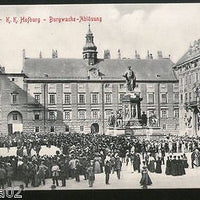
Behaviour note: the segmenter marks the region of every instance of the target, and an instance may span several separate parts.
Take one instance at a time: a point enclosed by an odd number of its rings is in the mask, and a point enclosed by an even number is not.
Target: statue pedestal
[[[140,93],[134,92],[130,92],[129,90],[124,96],[122,100],[122,110],[123,126],[121,127],[115,127],[117,126],[112,127],[108,127],[105,134],[107,135],[114,136],[124,135],[129,136],[135,136],[138,138],[145,138],[150,139],[157,138],[161,138],[164,136],[160,131],[160,127],[154,127],[142,126],[141,123],[141,102],[143,98],[140,97]]]
[[[130,92],[125,94],[122,100],[123,114],[123,119],[124,125],[125,127],[136,126],[141,126],[141,110],[140,105],[143,98],[140,97],[140,94],[134,92]]]

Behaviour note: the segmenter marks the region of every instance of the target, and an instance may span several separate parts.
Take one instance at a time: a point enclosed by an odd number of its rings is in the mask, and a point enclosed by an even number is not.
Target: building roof
[[[172,69],[173,62],[169,59],[162,58],[164,59],[111,59],[99,60],[97,64],[92,67],[98,68],[101,73],[105,75],[102,79],[114,79],[112,78],[121,79],[125,79],[121,76],[126,72],[128,66],[130,65],[135,73],[138,80],[158,80],[157,75],[160,76],[159,80],[176,80],[175,74]],[[67,78],[67,77],[76,79],[81,78],[85,78],[88,76],[88,72],[91,67],[92,66],[88,66],[86,62],[82,59],[76,59],[54,58],[55,59],[49,58],[30,58],[24,60],[23,73],[25,73],[28,77],[33,78],[39,78],[44,77],[44,74],[48,74],[48,77],[55,78]]]
[[[200,39],[197,41],[196,39],[192,45],[190,44],[189,48],[188,49],[184,55],[176,62],[175,66],[177,66],[189,61],[197,58],[200,57]]]
[[[186,62],[194,59],[198,57],[200,57],[200,52],[198,52],[198,51],[191,54],[190,55],[189,50],[176,62],[175,66],[176,66],[180,65]]]

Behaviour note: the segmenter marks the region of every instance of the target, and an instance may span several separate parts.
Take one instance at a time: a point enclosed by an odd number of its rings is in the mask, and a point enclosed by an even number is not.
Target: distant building
[[[174,70],[176,71],[178,79],[179,79],[179,93],[180,97],[179,98],[180,120],[180,134],[185,135],[200,135],[200,81],[199,83],[200,77],[200,40],[196,41],[195,40],[192,46],[191,44],[189,48],[186,52],[179,60],[174,66]]]
[[[39,58],[27,58],[23,50],[23,73],[19,74],[0,74],[1,78],[1,110],[0,127],[3,134],[11,133],[17,130],[22,130],[26,132],[82,132],[87,133],[91,132],[104,133],[108,125],[107,120],[111,112],[122,109],[122,98],[126,91],[125,86],[125,81],[122,75],[127,69],[128,66],[132,66],[137,78],[137,85],[143,99],[141,106],[141,110],[146,112],[148,119],[152,116],[156,117],[158,123],[154,124],[149,120],[148,121],[149,126],[160,126],[162,133],[178,133],[179,125],[179,105],[178,81],[171,67],[173,64],[170,59],[159,56],[159,59],[154,59],[151,53],[147,59],[141,59],[138,53],[134,59],[121,59],[121,53],[118,49],[118,59],[111,59],[108,55],[103,59],[99,59],[97,49],[94,43],[94,37],[89,26],[86,36],[86,43],[83,49],[83,59],[76,59],[58,58],[57,51],[52,50],[52,58],[44,58],[40,55]]]

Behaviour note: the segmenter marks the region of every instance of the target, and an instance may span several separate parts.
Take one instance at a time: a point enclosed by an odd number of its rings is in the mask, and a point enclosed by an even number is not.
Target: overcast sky
[[[157,57],[157,51],[161,50],[166,58],[170,53],[172,61],[176,62],[185,52],[188,48],[190,43],[200,38],[200,4],[133,4],[129,5],[125,4],[117,5],[70,5],[38,6],[0,6],[0,34],[0,64],[6,67],[6,72],[20,72],[22,68],[22,49],[26,49],[26,56],[32,58],[39,57],[40,50],[44,58],[51,57],[51,49],[57,49],[59,57],[66,58],[82,58],[82,48],[85,43],[85,35],[88,29],[88,22],[74,22],[52,23],[48,22],[49,16],[58,17],[76,17],[83,16],[102,17],[102,22],[91,22],[91,29],[94,35],[94,41],[98,49],[98,57],[103,57],[103,51],[108,48],[111,52],[111,58],[117,58],[117,49],[121,50],[122,57],[133,58],[135,49],[139,52],[141,58],[145,58],[148,50],[152,53],[154,57]],[[6,23],[6,17],[18,17],[19,20],[22,17],[38,17],[42,19],[47,19],[47,21],[42,21],[39,23],[24,23],[20,24],[10,23]]]

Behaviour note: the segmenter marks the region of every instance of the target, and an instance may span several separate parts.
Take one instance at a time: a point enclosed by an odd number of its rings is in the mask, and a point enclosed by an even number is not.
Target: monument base
[[[122,128],[116,128],[110,127],[107,129],[105,134],[107,135],[114,136],[118,136],[122,135],[129,136],[134,136],[138,138],[149,139],[149,140],[154,139],[159,139],[165,137],[165,135],[161,132],[161,128],[159,127],[137,126],[128,126],[130,127]]]

